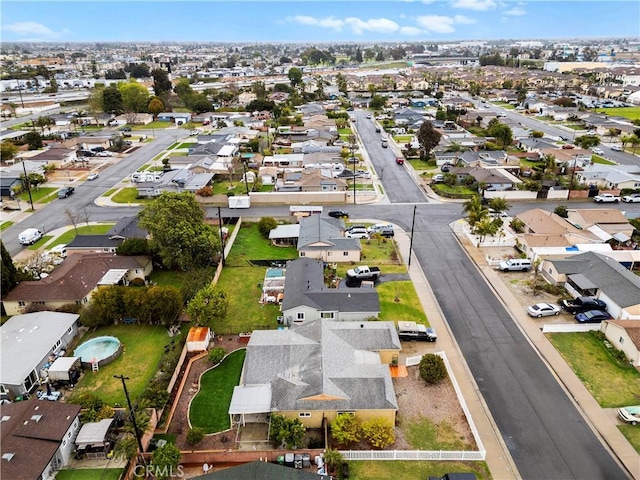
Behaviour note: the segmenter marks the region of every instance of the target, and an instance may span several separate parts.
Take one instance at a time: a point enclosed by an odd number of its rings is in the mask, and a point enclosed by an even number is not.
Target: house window
[[[67,436],[69,439],[71,437],[72,433],[71,431],[68,431]]]
[[[337,414],[340,415],[355,415],[355,411],[337,411]]]
[[[348,251],[344,251],[343,254],[344,257],[349,256],[349,252]]]
[[[297,320],[304,320],[305,316],[304,312],[298,312],[297,315]]]
[[[22,301],[19,301],[18,304],[20,307],[24,307],[26,306],[26,302]]]
[[[623,337],[619,337],[619,344],[622,345],[623,345],[624,341],[624,338]]]
[[[67,443],[66,439],[63,439],[62,444],[63,447],[65,447]]]
[[[304,257],[305,256],[305,252],[300,252],[300,257]]]
[[[51,349],[55,351],[61,344],[61,340],[59,339],[54,345]]]
[[[320,317],[323,319],[333,319],[334,317],[334,312],[321,312]]]
[[[69,334],[71,334],[73,331],[73,327],[70,327],[67,332]]]
[[[333,252],[327,252],[327,257],[330,257]]]
[[[299,417],[303,418],[307,418],[311,417],[311,413],[309,412],[300,412],[299,415]]]

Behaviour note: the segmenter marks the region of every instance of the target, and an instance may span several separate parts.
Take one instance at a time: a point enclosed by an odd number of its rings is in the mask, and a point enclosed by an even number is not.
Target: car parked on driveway
[[[589,310],[589,311],[578,313],[575,316],[576,321],[583,323],[598,323],[612,318],[611,315],[604,311],[598,310]]]
[[[640,421],[640,404],[635,406],[630,406],[619,408],[617,411],[618,417],[623,421],[632,425],[637,425]]]
[[[532,305],[527,308],[527,312],[529,316],[539,318],[545,316],[550,316],[559,315],[561,311],[560,307],[557,305],[546,303],[537,303],[539,304]]]
[[[571,300],[563,300],[559,303],[562,309],[570,313],[574,314],[591,310],[597,310],[606,311],[607,307],[606,303],[602,300],[591,297],[585,297],[579,297],[575,299]]]
[[[367,239],[369,238],[369,234],[366,229],[367,228],[355,228],[345,232],[345,237],[348,238]]]
[[[349,218],[349,212],[342,210],[332,210],[327,213],[329,217],[338,218]]]
[[[626,203],[636,203],[640,202],[640,193],[634,193],[636,194],[632,194],[623,196],[621,200]]]
[[[57,195],[59,199],[67,198],[68,197],[74,193],[75,189],[74,187],[63,187],[63,188],[59,190]]]
[[[103,151],[96,153],[96,156],[99,157],[110,157],[114,155],[113,152],[109,151]]]

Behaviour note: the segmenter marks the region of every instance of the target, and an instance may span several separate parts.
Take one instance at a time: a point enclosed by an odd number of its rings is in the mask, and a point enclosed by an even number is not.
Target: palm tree
[[[128,433],[116,442],[113,453],[115,458],[129,460],[134,459],[138,452],[138,446],[136,438]]]
[[[467,221],[471,227],[474,233],[476,224],[488,216],[488,209],[484,207],[482,203],[482,199],[479,195],[475,195],[463,204],[463,210],[467,215]]]
[[[508,203],[505,198],[497,197],[490,199],[489,205],[489,209],[490,208],[499,213],[505,212],[505,211],[509,210],[511,206]]]
[[[475,233],[480,236],[479,241],[480,243],[484,242],[487,235],[492,235],[496,234],[499,229],[502,226],[502,222],[499,218],[500,221],[496,221],[489,217],[485,217],[475,224]]]
[[[340,467],[344,461],[344,459],[342,455],[339,451],[331,449],[327,449],[324,453],[324,460],[327,466],[327,473],[329,473]]]

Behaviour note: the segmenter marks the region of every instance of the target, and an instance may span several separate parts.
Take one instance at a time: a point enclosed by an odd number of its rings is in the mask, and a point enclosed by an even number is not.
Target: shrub
[[[362,429],[364,437],[368,440],[372,447],[382,449],[387,448],[395,442],[395,435],[394,426],[386,418],[374,418],[368,421],[367,421],[362,424]]]
[[[302,447],[306,428],[298,418],[292,419],[287,418],[282,415],[272,414],[271,419],[269,437],[273,445],[277,447],[284,444],[289,449]]]
[[[354,414],[345,413],[337,416],[331,423],[332,438],[341,444],[346,446],[360,441],[363,433],[361,424],[358,418]]]
[[[277,223],[275,219],[271,217],[262,217],[258,223],[258,228],[261,234],[265,238],[269,238],[269,232],[273,229],[277,227]]]
[[[196,195],[204,197],[209,197],[213,196],[213,191],[212,187],[208,186],[205,186],[195,192],[197,194]]]
[[[205,433],[203,429],[199,427],[194,427],[196,428],[191,428],[187,434],[186,439],[188,444],[194,446],[201,442],[204,437]]]
[[[169,394],[166,390],[159,387],[149,387],[143,391],[142,398],[147,402],[146,404],[150,407],[154,407],[157,409],[161,409],[165,406],[169,399]]]
[[[208,359],[213,363],[211,364],[216,365],[220,363],[225,356],[226,352],[223,348],[219,347],[214,347],[216,348],[211,349],[208,354]]]
[[[447,377],[447,371],[443,360],[440,356],[433,354],[427,354],[422,357],[419,366],[420,377],[428,383],[433,384],[439,383],[439,382]]]
[[[563,218],[568,218],[568,214],[567,207],[564,205],[559,205],[554,209],[554,213],[558,215]]]

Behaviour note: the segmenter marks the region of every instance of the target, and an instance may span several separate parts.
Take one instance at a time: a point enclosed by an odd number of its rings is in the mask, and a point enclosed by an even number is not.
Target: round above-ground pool
[[[122,347],[121,343],[116,337],[108,336],[102,336],[88,340],[78,347],[74,352],[74,357],[80,357],[83,368],[91,368],[92,364],[96,363],[100,366],[106,365],[118,357],[121,352]]]

